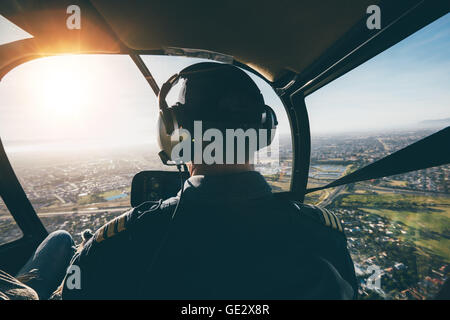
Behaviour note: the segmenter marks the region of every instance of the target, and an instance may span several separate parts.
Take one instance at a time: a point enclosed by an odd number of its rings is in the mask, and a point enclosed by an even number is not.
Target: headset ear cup
[[[160,149],[164,152],[166,157],[170,160],[172,151],[171,135],[167,133],[167,129],[163,118],[161,112],[158,117],[157,125],[158,131],[158,142]]]
[[[171,135],[174,129],[174,122],[173,115],[167,103],[166,99],[168,94],[171,89],[178,81],[180,77],[178,74],[175,74],[166,81],[161,87],[160,91],[158,95],[158,102],[160,113],[161,120],[164,121],[166,132]]]
[[[275,113],[273,109],[270,106],[266,105],[264,107],[266,114],[266,122],[265,120],[266,128],[269,129],[275,129],[278,124],[277,118]]]
[[[179,143],[179,133],[178,129],[180,129],[179,124],[179,118],[182,113],[179,109],[184,106],[180,104],[177,104],[172,107],[167,109],[166,114],[170,120],[172,130],[168,130],[166,126],[166,122],[163,117],[165,115],[161,112],[159,113],[157,126],[158,128],[158,142],[160,149],[164,152],[167,159],[172,161],[172,151],[175,146]]]
[[[276,130],[278,123],[276,115],[274,111],[270,106],[266,105],[264,105],[264,109],[265,117],[264,121],[262,124],[262,128],[267,130],[267,145],[270,145],[272,142],[276,132]]]

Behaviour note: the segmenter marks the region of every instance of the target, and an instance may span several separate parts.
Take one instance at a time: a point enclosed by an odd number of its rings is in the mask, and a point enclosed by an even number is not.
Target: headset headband
[[[159,93],[158,98],[158,102],[160,111],[160,115],[163,122],[165,126],[167,134],[172,134],[175,129],[174,126],[174,116],[168,105],[166,100],[167,96],[170,91],[178,82],[182,78],[187,78],[194,77],[200,73],[197,71],[192,72],[186,71],[194,65],[190,65],[182,70],[178,73],[171,76],[162,86]],[[263,96],[259,88],[255,85],[256,90],[258,90],[259,98],[260,96],[261,106],[265,106]],[[263,113],[261,121],[264,123],[267,114]],[[208,70],[206,69],[201,71],[204,72]]]
[[[167,103],[166,98],[172,87],[178,82],[181,77],[180,74],[175,74],[169,78],[162,86],[159,93],[158,97],[158,101],[160,112],[161,117],[163,121],[168,134],[170,134],[174,131],[173,118],[170,111]]]

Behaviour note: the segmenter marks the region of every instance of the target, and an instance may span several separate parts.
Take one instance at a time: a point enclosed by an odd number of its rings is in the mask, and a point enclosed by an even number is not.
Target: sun
[[[60,57],[54,57],[52,61],[43,70],[40,80],[41,97],[40,102],[43,112],[51,119],[58,121],[69,121],[77,119],[80,115],[85,106],[88,99],[84,76],[81,63],[78,56],[62,56]]]

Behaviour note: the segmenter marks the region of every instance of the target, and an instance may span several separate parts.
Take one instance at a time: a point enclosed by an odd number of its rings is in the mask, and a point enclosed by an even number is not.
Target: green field
[[[435,232],[442,235],[449,235],[450,223],[450,208],[446,208],[447,210],[440,213],[435,211],[431,213],[426,211],[411,212],[403,211],[397,211],[385,209],[378,209],[360,208],[364,211],[382,216],[396,222],[400,222],[413,230],[423,230]],[[402,239],[412,241],[416,246],[428,249],[437,255],[442,257],[448,262],[450,262],[450,239],[448,238],[437,236],[437,239],[430,238],[426,238],[418,232],[407,233],[401,236]]]
[[[121,194],[125,191],[129,193],[131,189],[129,186],[129,188],[113,190],[101,193],[88,195],[79,198],[77,205],[86,205],[88,204],[102,202],[106,201],[106,198],[114,196]],[[121,201],[120,199],[117,201]]]
[[[403,240],[408,240],[413,242],[418,248],[427,249],[421,252],[429,251],[441,257],[446,261],[450,263],[450,197],[441,197],[421,196],[406,194],[380,193],[376,194],[347,194],[337,199],[335,206],[362,210],[366,212],[384,217],[391,221],[401,223],[407,227],[408,232],[399,236]]]
[[[336,207],[361,207],[382,208],[386,208],[395,210],[420,211],[433,212],[435,211],[440,212],[449,208],[450,208],[450,197],[439,197],[423,196],[407,194],[383,193],[377,193],[375,194],[348,194],[337,200]]]

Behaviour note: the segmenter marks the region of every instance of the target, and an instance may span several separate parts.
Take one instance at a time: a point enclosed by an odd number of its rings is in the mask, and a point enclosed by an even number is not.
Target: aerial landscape
[[[323,206],[334,211],[343,222],[360,285],[360,297],[364,299],[423,299],[432,297],[450,274],[450,198],[449,185],[450,165],[423,170],[324,190],[308,194],[304,202]],[[168,170],[161,164],[154,146],[143,145],[124,148],[106,148],[73,153],[69,152],[43,152],[36,148],[28,149],[19,143],[7,143],[6,148],[13,166],[34,208],[49,232],[60,229],[68,230],[79,244],[81,241],[80,233],[86,229],[96,230],[110,219],[130,209],[130,187],[133,176],[143,170]],[[321,186],[424,137],[432,133],[428,130],[420,130],[359,135],[318,136],[313,138],[308,188]],[[274,192],[289,190],[292,165],[292,146],[288,137],[280,139],[280,152],[277,161],[262,161],[255,166],[268,180]],[[7,243],[21,237],[20,229],[15,225],[4,204],[0,202],[0,243]],[[381,287],[374,287],[367,284],[379,276]]]

